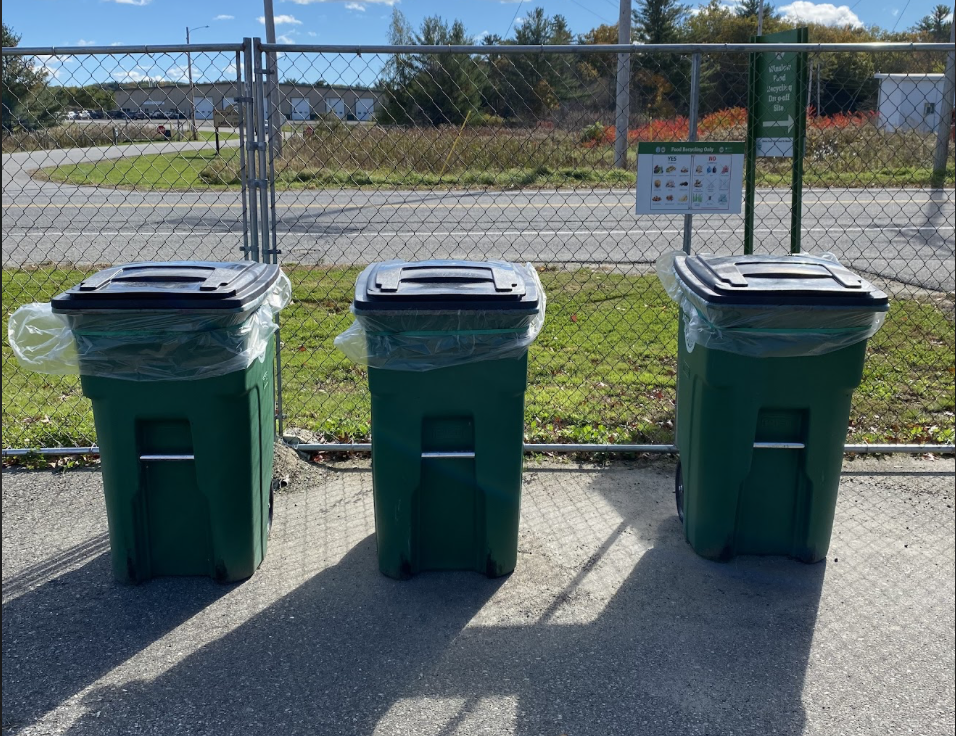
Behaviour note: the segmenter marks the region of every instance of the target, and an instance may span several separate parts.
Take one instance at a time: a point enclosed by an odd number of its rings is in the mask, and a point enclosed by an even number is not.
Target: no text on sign
[[[218,128],[227,127],[237,128],[240,124],[240,112],[238,107],[233,106],[222,110],[218,109],[213,111],[213,117],[214,127]]]

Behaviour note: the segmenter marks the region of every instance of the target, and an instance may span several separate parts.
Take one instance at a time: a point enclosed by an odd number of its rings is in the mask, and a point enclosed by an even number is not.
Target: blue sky
[[[247,36],[265,37],[262,0],[5,0],[2,20],[21,36],[20,46],[46,47],[163,44],[184,44],[187,24],[191,30],[191,43],[237,43]],[[616,24],[618,0],[348,0],[273,0],[279,43],[326,44],[385,44],[393,6],[400,9],[415,29],[429,14],[461,19],[477,42],[489,32],[508,37],[509,29],[537,5],[550,14],[563,13],[575,35],[603,23]],[[82,85],[112,81],[135,82],[147,80],[185,82],[187,66],[184,54],[141,56],[82,56],[39,57],[38,62],[48,70],[50,84]],[[929,12],[939,0],[849,0],[845,6],[796,0],[777,4],[777,9],[793,17],[838,25],[873,25],[907,28]],[[386,58],[382,56],[355,56],[286,54],[280,57],[280,79],[293,79],[311,83],[319,80],[348,85],[374,85]],[[235,54],[197,52],[192,53],[192,76],[197,83],[236,78]],[[685,0],[691,7],[706,0]],[[730,6],[736,0],[720,0]]]
[[[3,20],[22,36],[22,46],[59,46],[129,44],[168,44],[185,42],[185,27],[210,26],[192,32],[193,43],[234,42],[245,36],[264,36],[262,0],[6,0],[3,4]],[[518,20],[537,4],[550,14],[563,13],[575,33],[583,32],[601,23],[616,23],[618,0],[530,0],[520,3],[515,0],[274,0],[278,37],[299,43],[385,43],[392,6],[400,8],[415,28],[425,16],[437,14],[463,20],[468,31],[478,36],[485,33],[506,34],[517,14]],[[800,0],[776,3],[778,7],[826,22],[876,24],[886,28],[909,28],[941,0],[850,0],[828,4]],[[687,5],[701,4],[696,0],[688,0]]]

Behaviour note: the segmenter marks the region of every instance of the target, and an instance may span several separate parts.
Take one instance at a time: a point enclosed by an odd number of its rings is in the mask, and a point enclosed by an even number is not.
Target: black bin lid
[[[773,256],[767,255],[730,256],[697,255],[678,257],[675,261],[675,271],[681,282],[708,303],[719,305],[781,305],[860,308],[867,308],[873,311],[885,311],[888,307],[888,296],[868,282],[836,262],[812,256],[796,255]]]
[[[280,273],[278,265],[247,262],[174,261],[136,263],[114,267],[98,272],[52,300],[53,310],[60,312],[106,309],[115,310],[197,310],[242,311],[259,300],[276,282]]]
[[[416,262],[390,262],[371,264],[357,278],[354,305],[359,310],[514,310],[536,312],[540,301],[536,280],[528,267],[502,261],[479,262],[460,260],[428,260]]]

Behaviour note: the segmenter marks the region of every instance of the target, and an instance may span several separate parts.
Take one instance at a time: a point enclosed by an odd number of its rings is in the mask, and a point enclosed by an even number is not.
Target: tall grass
[[[177,133],[176,125],[160,121],[136,123],[130,123],[123,121],[97,121],[87,123],[75,122],[33,131],[18,131],[14,132],[2,131],[2,153],[21,152],[103,146],[167,140],[158,130],[159,125],[165,125],[166,129],[171,130],[175,140]]]
[[[296,126],[286,141],[275,170],[280,184],[297,187],[478,185],[493,186],[543,186],[585,183],[625,184],[634,182],[633,150],[627,170],[614,169],[614,130],[596,123],[580,131],[561,130],[544,124],[531,128],[511,128],[499,126],[415,127],[334,124],[323,122],[313,126]],[[871,115],[844,115],[821,117],[809,116],[804,174],[807,185],[916,185],[930,180],[935,135],[913,131],[887,133],[877,127]],[[699,125],[699,138],[704,141],[741,141],[746,139],[746,110],[734,108],[704,116]],[[688,140],[688,120],[679,118],[650,121],[629,131],[629,142]],[[759,159],[757,180],[766,185],[789,181],[790,159]],[[227,184],[237,180],[236,162],[220,162],[200,176],[206,183]]]

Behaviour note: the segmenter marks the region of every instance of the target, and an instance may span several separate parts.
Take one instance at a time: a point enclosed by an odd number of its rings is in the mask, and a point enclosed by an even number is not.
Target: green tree
[[[110,110],[116,107],[114,94],[111,90],[99,85],[90,85],[81,87],[59,86],[49,88],[62,108],[98,110]]]
[[[586,90],[594,106],[604,109],[614,109],[616,95],[617,55],[608,53],[580,54],[576,69],[579,82]],[[601,25],[579,36],[577,40],[578,45],[593,45],[614,44],[618,43],[618,25]]]
[[[758,14],[760,6],[760,0],[739,0],[735,8],[735,14],[739,17],[745,18],[750,17],[756,18]],[[763,6],[763,15],[764,19],[775,17],[775,8],[769,3],[765,2]]]
[[[681,32],[682,26],[689,13],[688,7],[674,0],[639,0],[636,7],[632,12],[632,22],[633,34],[639,41],[649,44],[662,44],[678,42],[681,38]]]
[[[488,59],[489,66],[484,96],[493,113],[505,118],[523,118],[534,120],[543,118],[571,94],[576,82],[572,69],[568,63],[569,58],[556,54],[537,53],[520,55],[498,54]],[[516,28],[513,39],[505,41],[505,45],[522,45],[541,46],[570,44],[574,38],[563,15],[547,16],[542,8],[537,7],[528,13],[521,25]]]
[[[39,67],[28,57],[5,55],[2,60],[2,74],[0,78],[2,89],[2,126],[4,130],[12,130],[20,128],[33,129],[55,125],[62,107],[46,86],[47,72]],[[2,46],[7,47],[16,47],[21,39],[6,23],[2,23]]]
[[[380,121],[404,124],[461,124],[469,114],[478,111],[480,100],[475,62],[470,56],[462,54],[432,54],[425,53],[395,55],[386,70],[385,103],[379,115]],[[418,33],[413,34],[403,15],[396,9],[393,14],[389,40],[394,44],[428,46],[465,45],[471,41],[461,21],[455,20],[449,25],[439,15],[425,18]]]
[[[934,7],[930,14],[926,15],[917,22],[912,30],[928,42],[948,42],[950,38],[951,27],[953,22],[952,9],[945,5],[939,4]]]
[[[639,106],[647,113],[657,117],[669,117],[679,113],[686,113],[689,90],[689,62],[673,53],[638,56],[632,65],[634,84]],[[632,13],[633,37],[645,44],[667,44],[680,42],[684,36],[684,25],[689,13],[688,8],[675,0],[640,0]]]

